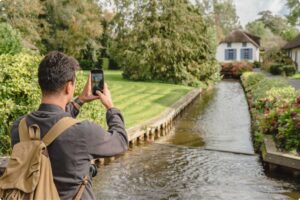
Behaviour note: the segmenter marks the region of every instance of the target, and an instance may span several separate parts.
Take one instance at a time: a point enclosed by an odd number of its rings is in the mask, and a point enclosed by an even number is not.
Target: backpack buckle
[[[31,140],[40,140],[40,129],[38,125],[36,124],[34,124],[30,126],[29,129],[29,136]]]

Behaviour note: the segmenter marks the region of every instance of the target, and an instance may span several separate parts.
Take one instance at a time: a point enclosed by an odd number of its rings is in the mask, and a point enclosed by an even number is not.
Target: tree
[[[5,12],[0,16],[0,20],[8,23],[21,32],[22,38],[38,46],[42,53],[53,50],[59,50],[76,57],[80,59],[84,56],[84,52],[90,54],[95,55],[95,52],[101,47],[99,39],[101,36],[102,31],[101,20],[101,9],[95,0],[14,0],[13,1],[5,0],[0,2],[1,9]]]
[[[82,57],[81,56],[81,52],[86,49],[90,47],[90,51],[95,51],[99,48],[97,40],[101,35],[102,31],[101,20],[101,12],[100,8],[94,0],[64,0],[60,1],[52,0],[46,0],[45,4],[47,12],[46,20],[49,25],[49,32],[43,37],[43,41],[48,51],[54,49],[63,51],[68,54],[72,55],[78,58]]]
[[[210,80],[214,80],[217,76],[219,68],[217,66],[212,51],[209,47],[208,36],[208,27],[198,9],[185,0],[177,1],[168,0],[162,1],[151,0],[153,1],[134,1],[134,12],[127,18],[121,17],[122,13],[117,13],[124,21],[118,22],[124,26],[119,27],[119,30],[126,30],[118,33],[116,38],[110,46],[110,52],[118,62],[124,69],[124,77],[129,79],[138,80],[158,80],[176,83],[181,83],[191,85],[198,85],[201,81],[205,82]],[[128,5],[127,10],[133,7]]]
[[[287,5],[290,10],[290,12],[288,16],[287,17],[289,21],[292,25],[300,25],[300,1],[298,0],[287,0]]]
[[[232,0],[196,0],[196,5],[197,5],[201,12],[205,14],[205,16],[204,16],[209,24],[213,24],[217,34],[217,41],[221,40],[232,31],[235,29],[241,28],[241,26],[239,22],[239,18],[236,13],[236,9],[235,5]]]
[[[40,17],[46,13],[44,9],[43,4],[40,0],[14,0],[10,1],[8,0],[4,0],[0,2],[0,9],[3,13],[0,16],[0,21],[5,22],[9,24],[14,28],[19,30],[21,34],[23,39],[27,40],[27,41],[39,46],[41,49],[41,42],[43,33],[47,27],[47,23]]]
[[[249,22],[246,26],[246,30],[252,33],[261,37],[262,39],[262,44],[264,45],[268,45],[269,46],[263,46],[267,48],[274,47],[278,47],[278,45],[281,45],[291,40],[295,37],[296,37],[299,32],[299,31],[296,27],[289,24],[287,19],[284,17],[278,15],[274,15],[271,11],[263,11],[259,13],[260,17],[256,20],[252,22]]]
[[[262,37],[264,37],[266,33],[266,29],[264,23],[260,21],[252,21],[254,22],[250,22],[246,25],[246,29],[249,33]]]
[[[12,28],[9,24],[5,23],[0,23],[0,55],[3,54],[9,54],[13,55],[19,53],[22,49],[21,42],[21,38],[19,32],[18,32]]]

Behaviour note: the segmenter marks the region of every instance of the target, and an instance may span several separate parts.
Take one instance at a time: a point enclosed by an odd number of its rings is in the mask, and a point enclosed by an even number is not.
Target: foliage
[[[101,18],[101,10],[96,1],[92,0],[83,0],[61,1],[46,0],[42,1],[38,0],[14,0],[13,2],[5,0],[1,2],[1,12],[4,11],[4,14],[0,17],[0,21],[4,21],[10,24],[15,28],[21,30],[22,38],[39,47],[42,53],[45,53],[52,50],[60,50],[79,59],[92,59],[96,62],[97,52],[101,47],[99,39],[102,33]]]
[[[221,74],[225,76],[225,77],[240,78],[240,77],[244,72],[248,71],[252,71],[253,65],[251,63],[247,62],[233,62],[229,63],[221,63],[221,68],[222,66],[221,73]]]
[[[169,0],[165,1],[150,1],[140,5],[134,11],[130,28],[126,29],[122,33],[118,32],[118,37],[112,43],[110,47],[110,52],[113,57],[120,65],[124,67],[124,77],[133,80],[157,80],[190,85],[200,85],[201,81],[206,82],[215,78],[219,68],[215,61],[213,51],[209,48],[208,33],[208,26],[204,21],[202,16],[193,5],[185,1],[174,1]]]
[[[78,62],[80,63],[80,67],[85,70],[92,70],[90,69],[94,68],[94,64],[92,60],[84,59],[82,59]]]
[[[0,55],[3,54],[11,54],[13,55],[18,53],[21,52],[22,48],[21,43],[21,39],[19,33],[10,26],[9,24],[5,23],[0,23]]]
[[[99,47],[97,40],[101,35],[102,31],[102,27],[100,22],[101,18],[101,11],[99,7],[95,1],[91,0],[84,0],[62,1],[51,1],[47,0],[45,3],[45,7],[47,11],[47,15],[46,20],[49,25],[49,31],[43,39],[47,45],[46,44],[47,51],[55,49],[60,50],[70,55],[80,58],[81,52],[89,47],[91,51],[96,51]]]
[[[197,6],[198,6],[201,11],[201,13],[204,13],[207,21],[210,24],[214,26],[215,32],[217,39],[218,43],[220,41],[233,30],[238,28],[242,28],[239,22],[239,18],[236,12],[236,8],[234,2],[231,0],[213,0],[215,1],[207,0],[203,0],[201,1],[196,1]]]
[[[251,112],[252,113],[253,127],[255,146],[257,150],[261,147],[263,136],[265,134],[269,134],[273,136],[278,148],[289,151],[295,152],[300,150],[300,121],[298,115],[300,116],[300,98],[295,99],[299,94],[295,90],[295,89],[286,82],[267,78],[263,75],[258,73],[244,73],[241,79],[247,95]]]
[[[270,69],[270,73],[272,73],[274,75],[279,75],[283,74],[289,76],[291,76],[295,74],[296,72],[296,66],[294,65],[287,65],[275,63],[271,65]]]
[[[265,24],[261,21],[251,21],[253,22],[249,22],[246,26],[246,30],[252,34],[255,35],[262,37],[266,35],[266,31]]]
[[[263,56],[263,69],[267,71],[270,71],[270,67],[273,65],[281,65],[286,66],[284,65],[293,66],[296,70],[296,67],[294,61],[285,53],[278,49],[269,49]],[[285,71],[289,72],[287,73],[292,75],[293,74],[293,70],[289,68]]]
[[[253,68],[261,68],[262,63],[259,61],[254,61],[253,64]]]
[[[251,89],[251,88],[255,87],[256,84],[260,82],[260,81],[264,79],[264,75],[260,73],[257,73],[245,72],[241,78],[241,79],[246,90],[247,92],[247,89]]]
[[[299,32],[299,31],[296,26],[289,24],[287,18],[282,16],[276,15],[275,15],[270,11],[263,11],[259,13],[260,17],[254,21],[250,22],[246,25],[246,30],[253,34],[258,36],[261,37],[261,43],[264,48],[268,50],[276,48],[279,49],[285,44],[286,44],[286,41],[289,41],[296,37]]]
[[[300,4],[299,0],[287,0],[287,5],[290,10],[290,12],[288,16],[288,19],[290,23],[296,25],[300,25]]]
[[[10,141],[9,137],[10,127],[15,120],[19,117],[29,112],[36,108],[39,103],[40,99],[40,93],[39,88],[37,82],[37,67],[41,57],[34,55],[23,54],[9,55],[4,55],[0,55],[0,96],[1,100],[0,105],[0,119],[1,123],[0,130],[0,154],[8,153],[10,145]]]
[[[48,25],[44,19],[45,14],[46,11],[41,0],[14,0],[13,2],[9,0],[2,0],[0,3],[0,8],[3,13],[0,17],[0,21],[6,22],[13,26],[14,28],[19,30],[21,34],[23,39],[40,47],[41,48],[42,35],[44,34],[48,27]]]

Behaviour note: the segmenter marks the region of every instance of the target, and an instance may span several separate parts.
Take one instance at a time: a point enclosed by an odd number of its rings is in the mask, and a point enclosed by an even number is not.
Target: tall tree
[[[300,25],[300,1],[298,0],[287,0],[287,6],[289,7],[290,11],[289,16],[288,14],[288,19],[291,24],[296,25]]]
[[[249,22],[246,26],[246,30],[251,33],[258,36],[263,37],[265,36],[266,32],[265,24],[263,22],[259,21],[252,21],[254,22]]]
[[[4,13],[0,16],[0,20],[7,22],[20,31],[23,37],[23,38],[36,45],[40,48],[42,53],[52,50],[60,50],[79,58],[81,58],[84,51],[85,50],[91,54],[95,54],[95,51],[100,48],[99,39],[102,33],[101,16],[101,10],[96,0],[11,0],[5,0],[0,2],[1,9]]]
[[[209,24],[215,25],[214,26],[215,31],[216,29],[217,36],[216,36],[218,41],[222,40],[226,35],[235,29],[240,28],[241,28],[240,21],[239,23],[239,18],[236,13],[236,8],[234,2],[231,0],[196,0],[196,5],[200,8],[201,12],[205,14],[205,17]]]
[[[263,11],[259,13],[260,17],[256,20],[252,22],[249,22],[246,26],[246,28],[249,32],[259,36],[262,38],[262,44],[265,45],[270,45],[274,47],[278,47],[279,43],[281,45],[287,41],[289,41],[293,39],[299,32],[299,31],[295,26],[291,25],[285,17],[277,15],[275,15],[270,11]],[[267,47],[271,47],[269,46],[264,46]],[[273,39],[273,43],[272,45],[272,41]]]
[[[47,27],[47,23],[40,17],[45,14],[45,10],[43,4],[40,0],[14,0],[10,1],[6,0],[0,1],[0,9],[2,13],[0,16],[0,21],[8,23],[12,26],[20,31],[22,38],[32,43],[41,47],[42,34],[44,34]]]
[[[124,76],[130,79],[139,80],[144,79],[149,80],[157,80],[194,85],[216,78],[219,70],[216,64],[212,51],[209,47],[207,25],[198,9],[185,0],[176,1],[168,0],[161,1],[157,0],[146,0],[142,1],[135,1],[133,13],[125,21],[123,28],[126,32],[117,35],[116,39],[112,44],[109,51],[114,55],[116,59],[124,68]]]
[[[47,50],[57,49],[65,52],[78,58],[80,58],[81,51],[89,47],[93,50],[97,50],[97,40],[101,35],[102,31],[101,20],[101,12],[100,8],[94,0],[63,0],[59,1],[55,0],[46,0],[46,5],[47,15],[46,19],[49,25],[49,32],[43,39],[44,43],[46,44]]]

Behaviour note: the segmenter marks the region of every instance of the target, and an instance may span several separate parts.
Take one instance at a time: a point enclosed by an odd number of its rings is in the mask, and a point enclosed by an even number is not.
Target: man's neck
[[[57,95],[52,95],[54,96],[48,95],[47,96],[43,96],[41,102],[43,104],[50,104],[58,106],[64,110],[65,110],[66,105],[67,103],[65,99],[66,98],[61,97]]]

